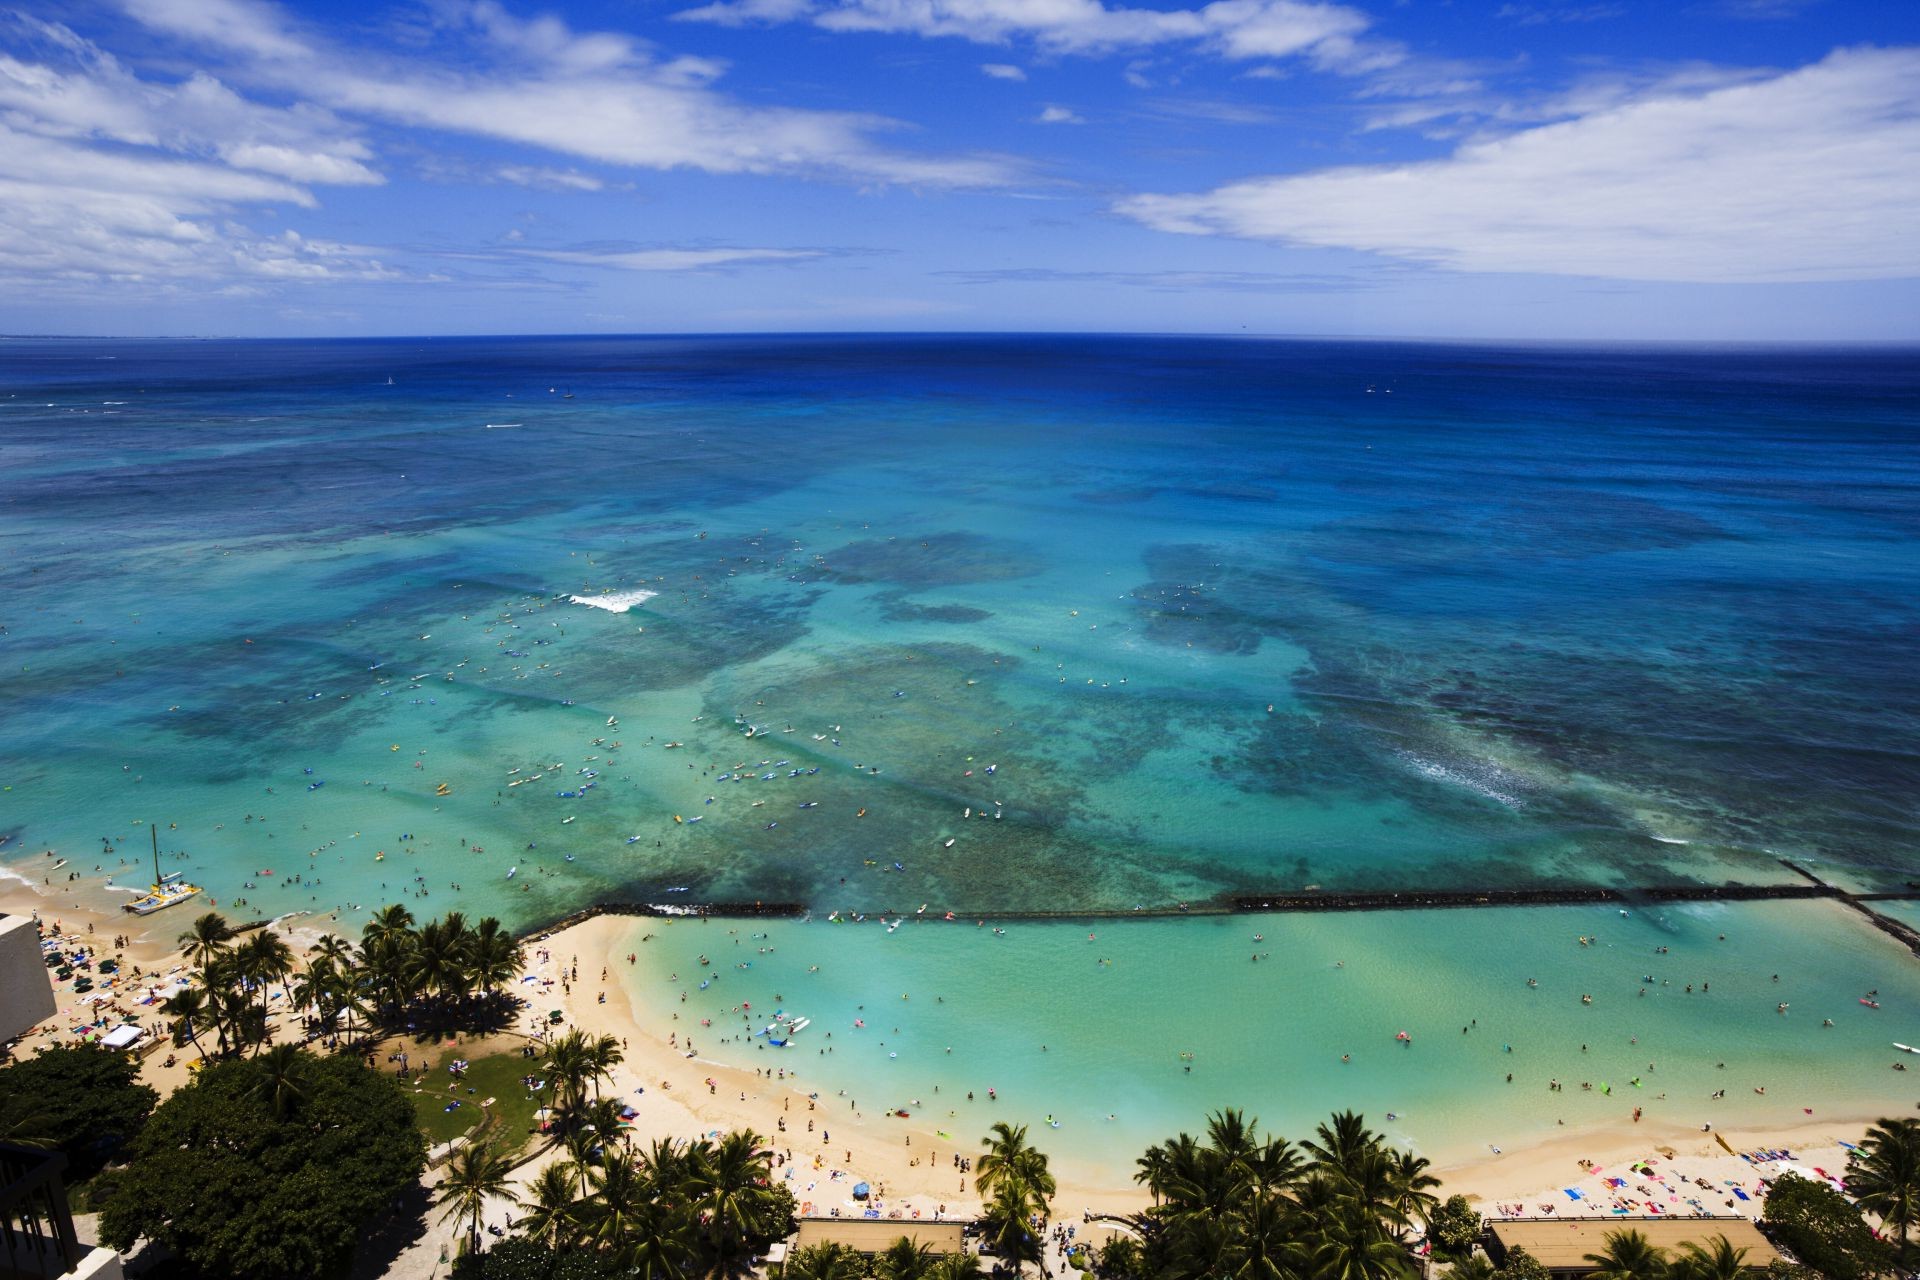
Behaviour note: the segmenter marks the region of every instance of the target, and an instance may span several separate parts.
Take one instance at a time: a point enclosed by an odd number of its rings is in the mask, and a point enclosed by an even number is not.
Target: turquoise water
[[[1150,1142],[1201,1126],[1209,1109],[1239,1105],[1280,1133],[1299,1137],[1334,1109],[1357,1108],[1396,1139],[1442,1160],[1515,1149],[1548,1133],[1628,1122],[1635,1105],[1653,1122],[1753,1131],[1844,1110],[1910,1112],[1920,1088],[1892,1070],[1892,1042],[1920,1034],[1920,967],[1830,905],[1761,904],[1638,911],[1568,908],[1011,924],[1001,936],[970,921],[854,924],[636,921],[631,944],[645,961],[625,976],[645,1026],[692,1035],[700,1055],[747,1067],[785,1066],[836,1106],[842,1090],[869,1115],[901,1106],[970,1147],[994,1119],[1026,1123],[1054,1145],[1078,1177],[1106,1183]],[[757,1031],[777,1008],[814,1020],[785,1050],[742,1035],[744,1002]],[[1877,990],[1879,1010],[1858,1003]]]
[[[1803,1106],[1908,1106],[1887,1043],[1920,1043],[1920,998],[1912,958],[1827,905],[1006,923],[992,912],[1165,910],[1273,889],[1782,881],[1787,855],[1846,885],[1898,888],[1920,871],[1920,367],[1909,352],[1573,349],[1128,339],[898,337],[277,343],[5,342],[0,370],[0,869],[108,903],[147,881],[148,822],[161,824],[164,857],[238,917],[299,913],[350,929],[388,900],[536,926],[598,900],[803,902],[812,923],[658,925],[661,971],[691,978],[707,949],[717,985],[641,984],[660,1025],[785,1003],[820,1021],[784,1060],[874,1106],[910,1101],[971,1135],[999,1114],[1070,1133],[1080,1161],[1115,1161],[1231,1102],[1294,1134],[1336,1106],[1359,1106],[1397,1137],[1439,1154],[1622,1117],[1793,1119]],[[916,911],[956,923],[830,925],[829,911]],[[655,591],[621,613],[570,602],[571,595]],[[758,1063],[771,1052],[712,1041],[701,1048]]]
[[[322,912],[347,924],[396,894],[531,925],[598,898],[799,900],[815,907],[1124,910],[1296,887],[1782,879],[1781,853],[1862,885],[1900,884],[1915,870],[1917,663],[1916,366],[1909,353],[1576,350],[1182,340],[890,338],[259,343],[9,342],[0,354],[0,502],[6,866],[37,879],[61,856],[85,893],[144,884],[145,821],[161,822],[168,859],[241,913]],[[626,614],[566,603],[568,593],[658,591]]]

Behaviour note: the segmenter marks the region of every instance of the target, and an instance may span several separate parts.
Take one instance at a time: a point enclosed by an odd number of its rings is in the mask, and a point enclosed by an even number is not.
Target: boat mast
[[[158,858],[157,833],[157,825],[150,824],[150,830],[152,837],[152,841],[154,861],[154,883],[157,887],[161,883],[160,876],[160,868]]]

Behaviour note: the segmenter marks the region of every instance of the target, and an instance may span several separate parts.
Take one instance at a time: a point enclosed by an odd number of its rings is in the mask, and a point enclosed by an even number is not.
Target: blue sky
[[[1554,338],[1920,339],[1920,4],[1910,0],[1371,0],[612,0],[546,5],[513,0],[279,4],[256,0],[72,0],[0,11],[0,332],[254,335],[822,330],[1104,330]]]

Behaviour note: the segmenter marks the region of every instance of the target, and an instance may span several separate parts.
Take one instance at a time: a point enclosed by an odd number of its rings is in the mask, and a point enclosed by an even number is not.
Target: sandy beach
[[[620,1039],[626,1057],[604,1089],[634,1109],[633,1136],[642,1143],[665,1137],[685,1140],[748,1127],[766,1138],[781,1177],[806,1215],[873,1216],[903,1220],[974,1216],[981,1206],[958,1162],[979,1154],[978,1112],[961,1121],[933,1105],[903,1116],[808,1080],[805,1055],[781,1055],[773,1067],[750,1069],[724,1063],[703,1051],[700,1026],[638,1017],[622,980],[649,964],[645,921],[601,915],[528,941],[520,992],[528,1002],[517,1030],[540,1041],[570,1026]],[[1464,1194],[1489,1217],[1759,1216],[1766,1183],[1788,1170],[1837,1182],[1852,1144],[1876,1116],[1832,1114],[1789,1125],[1689,1129],[1656,1120],[1586,1127],[1509,1148],[1443,1154],[1435,1166],[1444,1194]],[[126,972],[84,996],[56,983],[60,1014],[22,1042],[20,1050],[63,1037],[98,1019],[135,1021],[163,1033],[155,1007],[138,1002],[188,972],[173,941],[195,912],[169,912],[142,920],[102,913],[75,898],[11,880],[0,886],[0,911],[37,916],[67,944],[118,958]],[[1056,1220],[1136,1211],[1150,1202],[1128,1164],[1114,1164],[1105,1178],[1064,1178],[1053,1206]],[[389,1268],[388,1275],[431,1276],[440,1272],[439,1249],[453,1235],[436,1223]],[[185,1053],[168,1069],[161,1050],[144,1059],[142,1077],[165,1093],[186,1080]],[[560,1154],[536,1139],[517,1177],[522,1185]],[[506,1227],[515,1209],[502,1200],[486,1215],[490,1224]],[[1070,1151],[1065,1135],[1034,1134],[1042,1149]],[[861,1181],[873,1187],[870,1201],[857,1201],[851,1191]],[[289,943],[302,951],[312,938],[290,932]]]
[[[641,966],[648,960],[632,918],[599,916],[529,945],[529,969],[551,983],[552,1005],[565,1011],[570,1025],[623,1038],[628,1059],[618,1074],[623,1096],[640,1111],[639,1132],[689,1135],[746,1126],[773,1137],[773,1150],[789,1157],[796,1198],[819,1213],[860,1211],[848,1192],[853,1181],[866,1180],[885,1190],[886,1212],[963,1213],[977,1207],[950,1166],[953,1154],[975,1155],[982,1135],[926,1121],[864,1111],[839,1096],[812,1097],[803,1072],[789,1071],[783,1081],[686,1053],[682,1028],[640,1025],[616,978],[630,951]],[[1546,1141],[1435,1161],[1446,1194],[1465,1194],[1492,1217],[1506,1204],[1519,1215],[1614,1216],[1614,1211],[1759,1215],[1761,1182],[1791,1168],[1824,1176],[1844,1170],[1847,1143],[1856,1142],[1876,1115],[1830,1115],[1801,1125],[1741,1127],[1706,1132],[1648,1121],[1581,1128]],[[1111,1178],[1062,1182],[1055,1217],[1133,1211],[1150,1202],[1128,1166],[1111,1168]],[[1792,1160],[1748,1159],[1749,1153],[1791,1151]],[[1033,1136],[1042,1149],[1060,1144],[1056,1134]],[[564,993],[558,980],[564,970],[580,974]],[[1654,1175],[1633,1172],[1648,1161]],[[1605,1181],[1624,1176],[1623,1188]]]

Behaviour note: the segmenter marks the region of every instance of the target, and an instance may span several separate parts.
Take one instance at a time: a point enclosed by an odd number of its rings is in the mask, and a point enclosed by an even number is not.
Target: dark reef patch
[[[959,624],[970,624],[989,620],[993,615],[991,611],[960,605],[927,605],[913,601],[905,592],[887,591],[875,596],[875,602],[880,608],[882,617],[889,622],[929,622]]]
[[[1036,550],[1018,541],[958,531],[919,536],[856,541],[823,557],[826,570],[842,580],[892,583],[909,591],[971,583],[1002,581],[1033,576],[1045,570],[1047,560]]]

